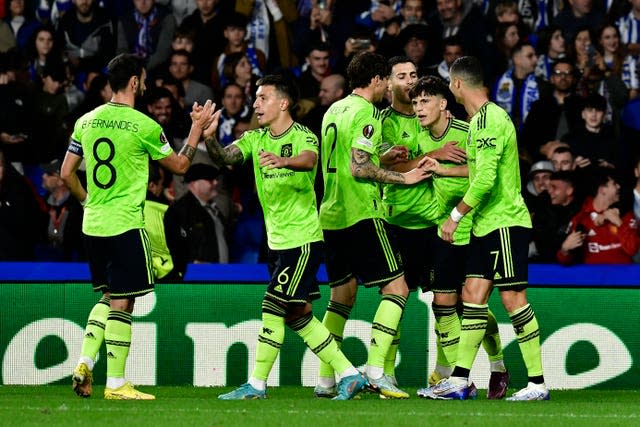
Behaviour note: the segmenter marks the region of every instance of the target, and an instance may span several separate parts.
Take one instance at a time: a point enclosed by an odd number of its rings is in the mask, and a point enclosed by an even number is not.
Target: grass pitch
[[[143,391],[156,394],[157,401],[107,401],[102,398],[103,387],[95,386],[93,397],[86,399],[78,398],[72,391],[70,386],[0,386],[0,426],[108,426],[112,427],[135,426],[266,426],[305,427],[438,426],[537,426],[640,426],[640,391],[606,391],[596,390],[574,391],[553,391],[549,402],[523,402],[487,401],[482,389],[476,401],[429,401],[415,397],[415,389],[406,389],[413,396],[407,400],[382,400],[372,394],[362,394],[360,400],[337,402],[312,397],[312,389],[301,387],[273,387],[268,390],[268,399],[259,401],[219,401],[216,397],[232,388],[156,387],[140,387]]]

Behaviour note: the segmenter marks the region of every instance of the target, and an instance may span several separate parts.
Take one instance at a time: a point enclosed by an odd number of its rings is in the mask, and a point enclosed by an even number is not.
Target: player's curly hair
[[[411,100],[422,95],[435,96],[436,94],[445,98],[450,94],[447,83],[441,78],[436,76],[423,76],[409,89],[409,96]]]
[[[389,69],[388,60],[382,55],[366,51],[356,53],[347,68],[347,73],[351,87],[354,88],[364,88],[370,85],[372,79],[378,76],[381,78],[387,78],[389,75]]]

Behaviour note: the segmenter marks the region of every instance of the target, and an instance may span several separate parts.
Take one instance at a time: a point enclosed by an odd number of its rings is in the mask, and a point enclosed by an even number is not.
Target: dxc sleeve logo
[[[496,147],[495,143],[496,139],[495,137],[488,137],[486,138],[479,138],[476,140],[477,144],[477,149],[491,148],[495,148]]]

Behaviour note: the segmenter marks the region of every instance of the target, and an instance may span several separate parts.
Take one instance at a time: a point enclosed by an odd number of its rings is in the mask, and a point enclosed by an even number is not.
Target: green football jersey
[[[436,225],[441,213],[439,206],[435,197],[433,184],[431,180],[427,180],[413,185],[389,184],[383,184],[383,199],[385,218],[389,223],[409,229],[419,229],[426,228]],[[382,138],[381,153],[396,145],[402,145],[407,147],[409,161],[427,153],[425,136],[415,115],[405,115],[395,110],[390,106],[382,112]]]
[[[364,219],[382,218],[383,213],[379,183],[366,179],[359,179],[352,176],[351,167],[352,149],[356,148],[370,154],[371,162],[379,167],[379,153],[382,132],[381,125],[381,112],[370,102],[357,94],[351,94],[345,98],[334,103],[324,115],[322,125],[321,160],[324,184],[324,195],[320,209],[320,221],[323,229],[344,229]]]
[[[308,243],[319,241],[323,239],[318,217],[316,197],[314,186],[316,167],[309,171],[295,171],[285,168],[268,169],[259,165],[259,153],[263,151],[270,152],[283,157],[294,157],[300,155],[304,150],[318,154],[318,139],[307,127],[295,122],[286,132],[274,138],[266,127],[246,132],[241,139],[233,142],[241,151],[245,161],[251,158],[253,162],[256,183],[259,199],[263,208],[269,247],[275,250],[296,248]]]
[[[488,102],[471,118],[467,146],[470,185],[464,197],[464,202],[474,208],[473,233],[477,236],[483,236],[498,228],[516,226],[531,228],[531,219],[521,194],[521,187],[516,133],[513,123],[505,110],[492,102]]]
[[[441,237],[441,227],[449,216],[451,211],[459,202],[463,197],[467,190],[469,185],[469,181],[467,177],[449,177],[433,175],[433,183],[436,197],[441,215],[438,222],[438,233]],[[425,137],[427,152],[431,152],[440,149],[448,142],[453,141],[457,141],[457,147],[466,151],[467,141],[469,126],[466,122],[456,119],[450,120],[444,133],[439,137],[434,137],[429,130],[425,129],[426,136]],[[454,244],[460,245],[469,244],[473,212],[472,211],[463,217],[458,226],[454,234]],[[450,168],[456,166],[460,164],[448,161],[440,161],[441,165],[446,168]]]
[[[143,209],[147,189],[149,156],[155,161],[164,158],[173,152],[159,124],[144,114],[126,105],[109,102],[89,112],[76,121],[72,135],[69,150],[84,157],[86,168],[88,200],[84,210],[83,231],[87,235],[104,237],[119,235],[129,230],[144,228]]]

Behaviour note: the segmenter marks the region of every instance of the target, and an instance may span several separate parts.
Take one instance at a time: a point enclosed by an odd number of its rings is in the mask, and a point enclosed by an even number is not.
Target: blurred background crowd
[[[351,92],[344,72],[351,57],[360,50],[375,51],[387,57],[406,55],[416,64],[420,76],[431,74],[448,80],[448,66],[461,55],[479,56],[485,68],[485,83],[491,99],[510,113],[518,133],[523,193],[533,218],[534,232],[529,251],[532,263],[640,263],[638,224],[640,209],[640,0],[56,0],[0,0],[0,261],[83,261],[84,257],[81,228],[82,210],[59,177],[59,169],[76,119],[112,98],[104,67],[115,54],[129,52],[145,58],[148,76],[147,91],[136,107],[161,123],[174,150],[180,150],[189,130],[191,105],[213,99],[222,110],[218,139],[225,146],[257,126],[252,109],[256,80],[267,73],[286,73],[298,82],[301,98],[295,110],[296,119],[320,136],[321,119],[330,104]],[[185,177],[172,176],[156,164],[150,164],[149,199],[165,207],[164,234],[178,274],[190,263],[253,263],[265,261],[266,247],[261,213],[250,168],[214,165],[201,145],[193,167]],[[452,99],[448,108],[457,118],[466,119],[466,111]],[[322,196],[322,178],[318,178],[318,196]]]

